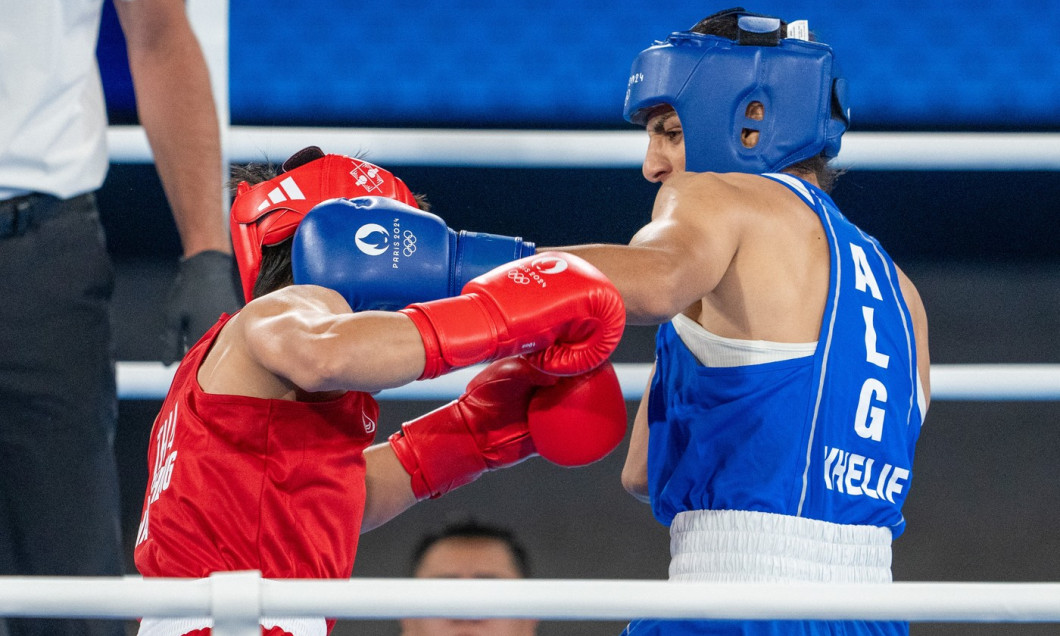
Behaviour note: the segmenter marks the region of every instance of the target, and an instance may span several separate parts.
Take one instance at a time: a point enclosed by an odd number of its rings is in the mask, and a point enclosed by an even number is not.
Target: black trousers
[[[117,407],[110,315],[114,273],[107,251],[94,195],[88,194],[64,200],[37,194],[0,203],[0,575],[120,576],[124,574],[119,495],[114,447]],[[124,635],[124,625],[121,621],[17,619],[7,620],[9,635]]]

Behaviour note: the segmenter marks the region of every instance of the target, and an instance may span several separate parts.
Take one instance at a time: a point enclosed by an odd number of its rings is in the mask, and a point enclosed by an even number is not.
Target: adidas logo
[[[268,200],[263,201],[257,208],[259,212],[274,205],[290,199],[293,200],[303,200],[307,198],[300,189],[292,177],[289,177],[280,182],[279,186],[268,193]]]

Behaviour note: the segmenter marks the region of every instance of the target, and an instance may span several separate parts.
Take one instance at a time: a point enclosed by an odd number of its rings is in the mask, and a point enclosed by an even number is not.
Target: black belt
[[[0,202],[0,239],[24,234],[27,230],[38,225],[44,220],[57,215],[63,210],[62,200],[55,196],[41,193],[30,193],[30,194],[14,197]]]

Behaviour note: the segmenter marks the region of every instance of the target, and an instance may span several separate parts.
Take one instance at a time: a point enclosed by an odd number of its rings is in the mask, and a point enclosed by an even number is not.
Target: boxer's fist
[[[625,311],[621,297],[612,283],[594,267],[579,257],[567,253],[548,252],[503,265],[469,282],[458,297],[411,305],[400,311],[410,317],[420,332],[426,353],[426,365],[421,379],[434,377],[458,367],[519,354],[529,354],[528,359],[541,370],[557,375],[574,375],[593,369],[607,359],[619,341],[625,324]]]
[[[530,401],[528,413],[528,430],[538,454],[558,465],[573,467],[598,461],[614,450],[624,437],[627,429],[627,412],[620,385],[612,365],[609,361],[591,371],[577,376],[561,378],[555,384],[537,389]]]
[[[517,238],[480,233],[454,232],[437,216],[388,197],[360,197],[353,199],[334,199],[320,203],[305,216],[295,233],[292,248],[292,270],[294,283],[319,285],[340,292],[355,311],[372,309],[395,310],[413,303],[455,296],[468,281],[500,264],[534,253],[534,245]]]
[[[418,499],[434,498],[477,479],[483,472],[516,464],[535,454],[536,450],[529,434],[527,415],[534,390],[537,386],[554,383],[558,378],[537,371],[522,358],[510,358],[495,362],[476,375],[460,398],[415,420],[405,423],[400,431],[390,436],[389,442],[401,464],[410,475],[413,491]]]
[[[401,430],[389,437],[389,443],[410,478],[413,491],[418,499],[434,498],[472,481],[488,471],[511,466],[537,454],[561,466],[581,466],[601,459],[617,446],[625,434],[627,419],[624,400],[613,368],[608,362],[585,374],[573,377],[559,378],[540,372],[520,356],[493,362],[476,376],[459,399],[403,425]]]

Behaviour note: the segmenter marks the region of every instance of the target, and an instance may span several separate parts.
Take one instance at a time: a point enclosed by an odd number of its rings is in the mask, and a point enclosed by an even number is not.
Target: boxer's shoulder
[[[244,325],[251,324],[257,321],[271,319],[284,314],[303,312],[331,314],[348,313],[352,311],[349,304],[339,292],[322,286],[310,284],[289,285],[254,299],[245,306],[236,318]]]

